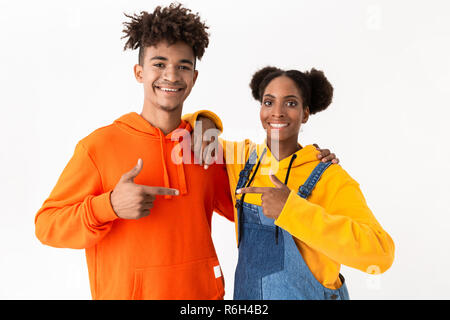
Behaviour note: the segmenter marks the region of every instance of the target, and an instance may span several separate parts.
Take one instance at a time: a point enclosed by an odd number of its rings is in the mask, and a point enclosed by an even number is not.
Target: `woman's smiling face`
[[[287,76],[279,76],[271,81],[266,87],[263,93],[260,114],[261,122],[267,133],[267,141],[292,142],[297,143],[300,126],[308,120],[309,114],[309,107],[304,108],[302,96],[300,90],[297,86],[294,81]]]

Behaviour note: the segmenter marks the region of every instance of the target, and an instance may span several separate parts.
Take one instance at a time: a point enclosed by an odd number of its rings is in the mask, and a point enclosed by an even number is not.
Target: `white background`
[[[448,138],[450,67],[450,5],[448,1],[332,1],[209,1],[184,1],[186,6],[199,13],[210,27],[210,45],[199,65],[199,79],[185,105],[185,113],[206,107],[221,116],[225,126],[224,139],[239,140],[247,137],[260,143],[265,136],[259,122],[259,105],[252,99],[248,86],[251,76],[258,68],[268,65],[306,70],[312,67],[324,70],[335,89],[334,101],[327,111],[311,117],[300,137],[301,144],[317,143],[337,153],[342,165],[359,183],[374,214],[396,243],[396,256],[393,266],[381,276],[369,276],[359,271],[342,267],[352,299],[449,299],[450,241],[450,210],[448,205],[450,156]],[[132,69],[137,60],[137,52],[123,51],[122,24],[125,20],[123,13],[137,13],[143,10],[152,11],[157,4],[169,4],[163,1],[0,1],[0,101],[1,111],[0,140],[1,144],[0,299],[91,299],[84,250],[58,249],[42,245],[34,236],[34,216],[50,192],[73,152],[77,142],[94,130],[131,111],[141,112],[143,97],[142,87],[134,80]],[[226,300],[232,297],[237,252],[233,224],[215,214],[212,234],[226,280]]]

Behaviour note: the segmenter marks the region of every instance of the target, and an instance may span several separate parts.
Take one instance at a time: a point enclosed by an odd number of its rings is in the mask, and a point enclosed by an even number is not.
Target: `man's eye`
[[[156,66],[154,67],[160,68],[164,67],[164,64],[162,63],[157,63],[153,65]]]
[[[272,102],[267,100],[262,103],[266,106],[272,106]]]
[[[190,68],[186,66],[180,66],[179,69],[184,70],[190,70]]]

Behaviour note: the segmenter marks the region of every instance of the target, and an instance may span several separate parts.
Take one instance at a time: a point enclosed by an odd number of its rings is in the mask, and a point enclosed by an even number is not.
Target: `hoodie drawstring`
[[[286,175],[284,184],[287,185],[289,177],[290,172],[293,162],[297,156],[295,153],[294,153],[291,158],[288,168],[287,173]],[[275,231],[276,244],[278,245],[278,240],[279,228],[277,225]]]
[[[160,130],[159,131],[160,142],[161,152],[161,160],[163,168],[163,172],[164,186],[166,188],[170,188],[170,186],[165,157],[166,150],[165,149],[165,142],[164,140],[165,138]],[[166,199],[170,199],[173,197],[169,195],[165,195],[164,198]]]
[[[166,157],[165,137],[161,131],[159,131],[160,144],[161,150],[161,159],[163,170],[164,187],[171,188],[167,168],[165,156]],[[176,165],[177,169],[178,181],[180,195],[183,195],[187,194],[187,189],[185,176],[184,165],[184,161],[181,161],[181,163]],[[165,195],[164,198],[167,199],[172,199],[172,195]],[[175,140],[175,145],[179,143],[179,140]],[[184,157],[184,154],[181,156]]]
[[[185,132],[188,136],[192,130],[192,129],[188,122],[181,120],[179,127],[175,130],[180,130],[184,131],[180,134],[173,132],[166,136],[164,134],[159,128],[155,127],[141,115],[140,115],[135,112],[131,112],[114,121],[114,124],[117,124],[127,132],[131,134],[137,134],[140,136],[148,136],[152,141],[152,143],[156,143],[156,140],[159,140],[159,145],[161,154],[160,158],[162,170],[161,174],[163,179],[163,187],[167,188],[171,188],[168,170],[172,168],[172,166],[168,167],[166,161],[167,155],[167,148],[166,143],[170,143],[165,139],[174,141],[174,148],[180,143],[181,138],[185,139]],[[184,167],[184,163],[189,163],[190,155],[190,145],[187,149],[189,153],[183,154],[183,161],[185,156],[187,157],[186,162],[182,161],[179,163],[175,164],[178,181],[178,188],[181,196],[187,194],[187,185]],[[171,195],[165,195],[163,199],[172,199]],[[176,135],[179,139],[171,139]],[[153,158],[157,156],[155,151]],[[184,148],[181,148],[183,153]]]
[[[184,165],[184,156],[183,149],[181,149],[182,155],[182,159],[181,163],[177,165],[178,181],[179,188],[180,190],[179,191],[181,195],[187,194],[187,189],[185,176]],[[178,143],[179,145],[179,141],[175,141],[175,147]]]

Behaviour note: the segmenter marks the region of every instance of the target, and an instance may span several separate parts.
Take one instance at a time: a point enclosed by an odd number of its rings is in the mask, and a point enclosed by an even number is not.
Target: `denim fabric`
[[[235,274],[234,299],[240,300],[267,299],[278,299],[295,300],[299,299],[316,300],[330,299],[335,300],[347,300],[349,297],[344,278],[340,275],[343,285],[337,290],[328,289],[316,280],[299,251],[291,235],[281,228],[277,244],[275,240],[275,227],[274,220],[269,218],[264,215],[260,206],[255,205],[240,201],[241,219],[241,235],[238,262]],[[307,198],[322,174],[331,163],[320,163],[313,171],[308,179],[302,187],[300,196]],[[243,186],[247,181],[240,181]]]
[[[306,181],[303,185],[299,187],[298,194],[300,196],[303,198],[307,199],[311,193],[317,183],[325,170],[333,163],[329,162],[320,162],[315,168]]]
[[[254,166],[257,159],[257,155],[256,151],[253,151],[250,156],[244,167],[244,169],[240,172],[239,176],[239,180],[237,185],[236,190],[244,187],[244,186],[247,182],[251,172]]]

